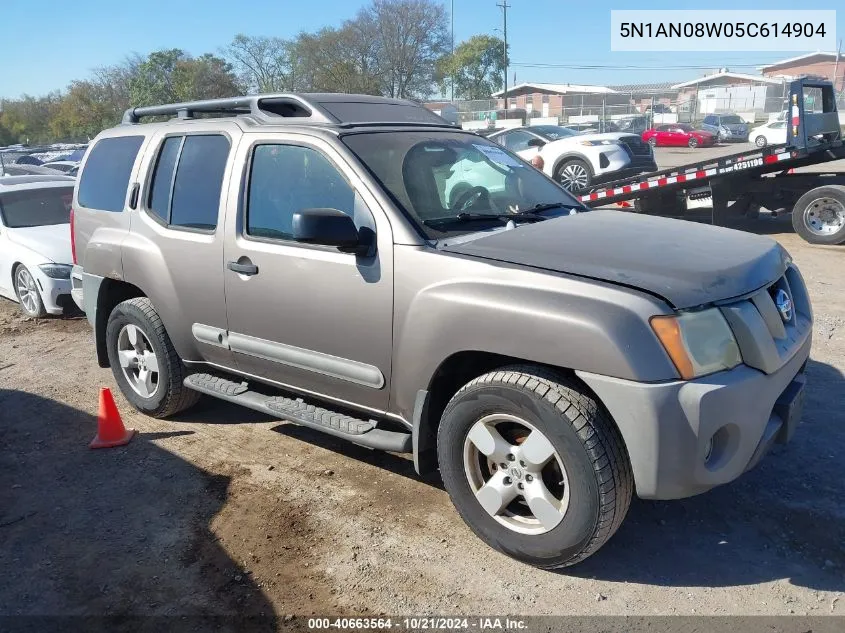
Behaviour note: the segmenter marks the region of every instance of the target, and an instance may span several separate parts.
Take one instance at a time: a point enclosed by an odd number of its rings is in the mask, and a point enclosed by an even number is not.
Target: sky
[[[39,95],[66,87],[71,80],[85,78],[94,67],[118,63],[131,53],[145,54],[162,48],[180,48],[191,54],[217,53],[238,33],[292,38],[300,31],[311,31],[353,17],[366,0],[248,0],[240,2],[225,0],[119,2],[115,0],[1,0],[0,5],[0,39],[4,53],[0,61],[0,98],[13,98],[25,94]],[[756,74],[755,66],[799,55],[800,51],[700,53],[610,52],[610,9],[794,9],[798,6],[815,9],[841,9],[837,15],[837,39],[845,37],[845,10],[842,0],[814,0],[798,3],[793,0],[712,0],[695,2],[654,0],[509,0],[508,27],[511,66],[508,82],[543,82],[603,85],[681,81],[707,74],[704,68],[681,68],[677,66],[726,67],[733,71]],[[448,10],[454,1],[454,31],[457,44],[474,34],[487,33],[501,36],[502,10],[495,5],[502,0],[441,0]],[[604,68],[583,69],[541,66],[545,65],[608,66]]]

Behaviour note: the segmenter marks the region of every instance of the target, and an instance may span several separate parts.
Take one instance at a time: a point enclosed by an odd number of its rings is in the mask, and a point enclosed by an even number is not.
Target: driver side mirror
[[[532,138],[527,142],[527,146],[530,147],[534,147],[539,148],[543,147],[546,143],[546,142],[538,138]]]
[[[294,213],[292,220],[292,232],[293,238],[296,242],[333,246],[344,252],[353,252],[357,254],[364,254],[369,250],[369,246],[362,239],[352,217],[339,210],[330,208],[307,208]]]

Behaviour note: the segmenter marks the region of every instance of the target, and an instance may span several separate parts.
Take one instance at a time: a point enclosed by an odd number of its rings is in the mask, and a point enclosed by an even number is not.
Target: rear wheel
[[[589,187],[592,181],[592,172],[589,166],[585,161],[578,159],[571,159],[562,163],[557,169],[555,173],[555,180],[569,191],[574,192],[580,191]]]
[[[690,137],[688,140],[688,146],[691,148],[696,148],[698,145],[698,140],[694,137]]]
[[[22,264],[15,269],[15,288],[21,311],[29,317],[40,318],[44,317],[47,313],[36,282],[29,270]]]
[[[183,381],[188,372],[174,348],[158,314],[148,298],[142,297],[124,301],[116,306],[109,317],[106,333],[107,350],[112,371],[116,381],[126,399],[139,411],[156,418],[163,418],[188,408],[198,401],[200,394],[184,386]]]
[[[756,137],[754,141],[756,146],[762,148],[766,146],[767,144],[767,139],[764,135],[760,135]]]
[[[614,534],[625,517],[633,491],[633,477],[623,441],[610,417],[583,387],[541,367],[512,366],[480,376],[462,388],[452,399],[444,412],[437,439],[438,459],[444,484],[459,513],[474,532],[490,546],[522,562],[547,569],[574,565],[594,553]]]
[[[830,245],[845,243],[845,186],[839,185],[828,185],[813,189],[802,196],[797,202],[792,213],[792,223],[795,230],[806,241],[813,244],[826,244]]]

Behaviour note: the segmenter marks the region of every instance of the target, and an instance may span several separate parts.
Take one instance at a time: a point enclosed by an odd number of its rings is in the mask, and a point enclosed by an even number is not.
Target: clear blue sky
[[[65,87],[71,80],[85,77],[93,67],[116,63],[132,52],[145,54],[161,48],[181,48],[192,54],[216,52],[237,33],[291,37],[303,30],[314,30],[325,25],[337,25],[368,2],[360,0],[248,0],[241,2],[222,0],[121,2],[117,0],[1,0],[0,13],[0,97],[16,97],[24,93],[37,95]],[[845,37],[845,10],[841,0],[814,0],[808,3],[791,0],[712,0],[695,2],[652,0],[594,0],[580,3],[573,0],[511,0],[507,26],[513,64],[508,80],[529,81],[611,84],[685,80],[704,74],[703,70],[666,68],[684,65],[727,67],[738,72],[757,72],[746,64],[757,65],[801,53],[630,53],[610,51],[610,9],[794,9],[798,7],[817,9],[841,9],[837,16],[837,38]],[[499,0],[454,0],[456,42],[478,33],[491,33],[502,26],[501,10],[495,6]],[[643,65],[648,70],[537,68],[517,64]],[[448,10],[451,0],[441,0]]]

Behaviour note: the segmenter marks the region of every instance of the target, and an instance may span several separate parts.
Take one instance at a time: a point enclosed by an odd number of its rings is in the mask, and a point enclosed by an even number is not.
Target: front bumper
[[[50,277],[37,269],[30,270],[39,288],[41,298],[47,313],[53,315],[59,315],[63,314],[66,306],[68,306],[71,292],[71,283],[69,279],[59,279]]]
[[[774,442],[787,442],[800,419],[804,379],[803,370],[809,356],[811,341],[809,335],[792,358],[776,372],[768,375],[745,365],[694,380],[663,383],[641,383],[581,372],[575,372],[596,394],[614,418],[626,444],[633,469],[638,497],[649,499],[673,499],[691,496],[732,481],[757,464]],[[714,438],[710,460],[705,460],[710,438]]]

